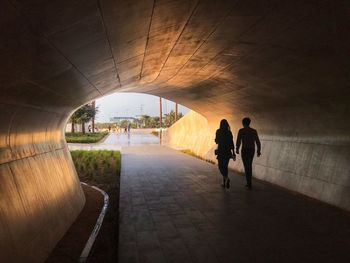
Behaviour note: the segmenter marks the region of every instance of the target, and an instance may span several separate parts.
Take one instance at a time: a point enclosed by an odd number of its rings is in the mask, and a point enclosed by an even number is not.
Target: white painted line
[[[94,186],[91,186],[83,182],[80,183],[94,189],[100,192],[104,197],[104,205],[97,220],[94,228],[90,235],[90,236],[79,258],[79,262],[86,262],[88,258],[89,254],[98,234],[103,222],[106,213],[108,208],[109,201],[109,197],[107,193],[100,189]]]

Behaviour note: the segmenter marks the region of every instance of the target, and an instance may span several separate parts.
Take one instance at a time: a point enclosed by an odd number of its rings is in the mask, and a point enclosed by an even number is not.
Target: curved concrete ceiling
[[[62,134],[64,124],[71,111],[86,102],[115,91],[143,92],[164,97],[190,107],[203,115],[213,124],[225,116],[236,128],[242,116],[249,115],[261,132],[265,149],[277,149],[278,165],[264,169],[265,177],[270,173],[279,174],[277,182],[285,180],[281,176],[294,162],[293,178],[298,177],[298,187],[292,188],[302,192],[318,192],[323,200],[350,210],[349,133],[350,34],[350,2],[338,0],[319,1],[261,0],[206,0],[141,0],[137,1],[87,0],[17,1],[1,1],[0,30],[1,34],[0,51],[0,117],[0,191],[6,198],[6,202],[1,201],[0,214],[0,239],[7,247],[0,255],[7,260],[13,251],[20,250],[24,253],[16,259],[30,255],[43,259],[79,213],[84,201]],[[41,226],[48,226],[44,232]],[[311,159],[304,156],[311,154]],[[45,251],[40,249],[45,244]]]
[[[347,87],[349,80],[349,38],[347,32],[349,21],[349,5],[343,1],[259,1],[255,0],[241,1],[88,1],[5,1],[2,10],[2,88],[7,99],[47,108],[67,106],[75,107],[89,100],[114,91],[146,92],[168,98],[191,107],[205,115],[231,114],[237,110],[244,112],[274,112],[276,108],[303,108],[314,105],[326,113],[330,111],[344,111],[338,104],[329,101],[341,101],[344,105],[349,95]],[[26,94],[34,92],[39,94],[29,100]]]

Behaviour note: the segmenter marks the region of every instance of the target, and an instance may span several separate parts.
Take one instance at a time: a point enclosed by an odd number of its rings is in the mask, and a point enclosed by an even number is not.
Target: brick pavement
[[[122,148],[122,163],[120,209],[119,263],[146,262],[211,262],[350,262],[350,218],[349,213],[328,205],[257,180],[253,181],[254,187],[252,191],[245,190],[243,177],[230,171],[231,189],[226,191],[220,187],[220,176],[216,166],[168,148],[159,146],[134,146]]]

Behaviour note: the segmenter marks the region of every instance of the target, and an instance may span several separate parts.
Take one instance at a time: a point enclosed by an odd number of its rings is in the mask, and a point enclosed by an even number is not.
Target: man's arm
[[[241,137],[241,131],[239,131],[237,136],[236,145],[236,154],[239,154],[239,151],[241,143],[242,138]]]
[[[256,136],[255,140],[257,147],[257,156],[260,157],[261,155],[261,143],[259,139],[259,137],[257,131],[256,132]]]

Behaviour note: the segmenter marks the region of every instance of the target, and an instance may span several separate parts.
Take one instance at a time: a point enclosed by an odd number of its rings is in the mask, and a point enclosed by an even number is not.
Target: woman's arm
[[[232,157],[232,158],[235,162],[236,158],[235,149],[234,145],[233,136],[231,132],[230,133],[230,149]]]
[[[219,130],[217,130],[216,133],[215,139],[215,143],[218,144],[219,142],[219,134],[218,136]]]

